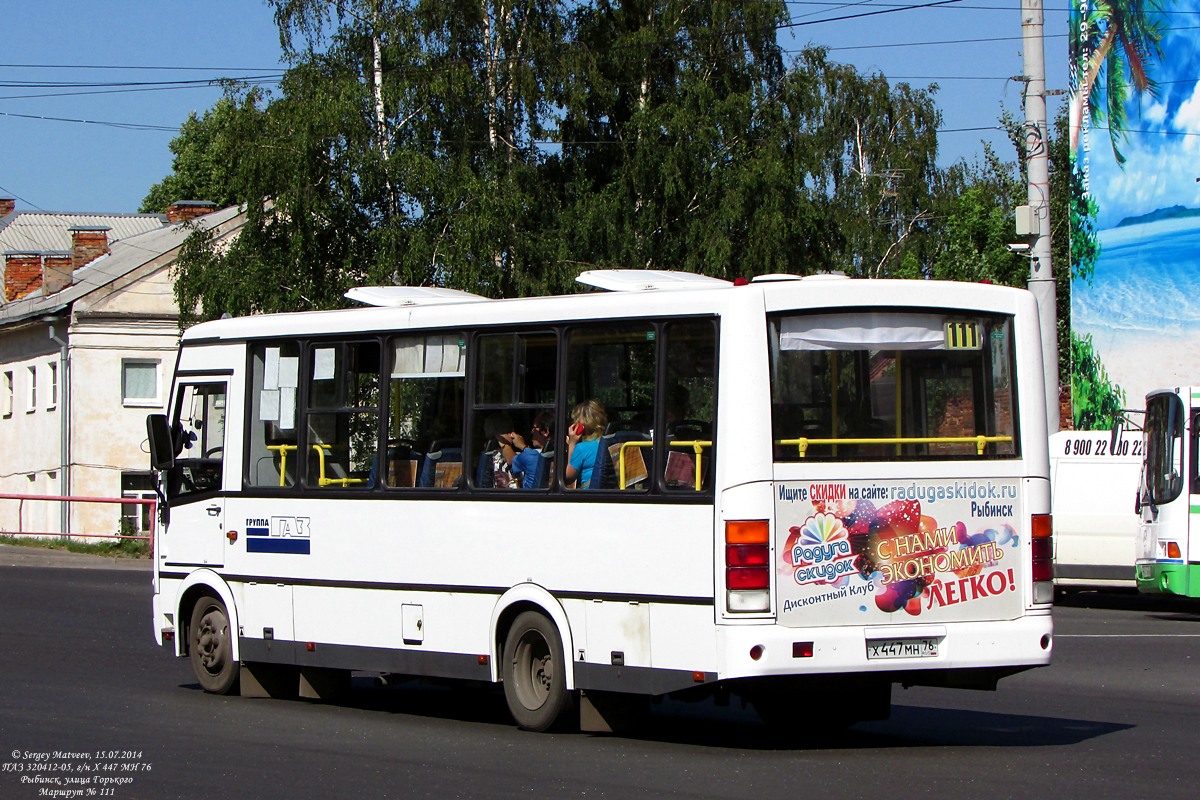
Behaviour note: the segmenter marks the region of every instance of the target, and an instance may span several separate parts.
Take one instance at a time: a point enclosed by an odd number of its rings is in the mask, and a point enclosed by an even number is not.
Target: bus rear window
[[[857,309],[841,312],[773,316],[770,321],[772,419],[775,461],[917,460],[1015,457],[1019,452],[1015,423],[1015,395],[1011,317],[999,315]]]

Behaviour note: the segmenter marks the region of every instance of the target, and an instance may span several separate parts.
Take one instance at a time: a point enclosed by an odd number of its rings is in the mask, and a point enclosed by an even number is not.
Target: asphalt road
[[[186,663],[158,650],[151,631],[148,564],[35,553],[0,545],[0,764],[0,796],[3,800],[58,796],[39,792],[77,790],[117,800],[218,797],[275,798],[844,798],[1193,798],[1200,783],[1200,760],[1195,753],[1200,717],[1200,605],[1113,594],[1075,594],[1057,609],[1055,665],[1006,679],[995,693],[926,689],[896,690],[892,719],[831,734],[819,718],[802,720],[804,740],[778,741],[745,708],[664,703],[636,736],[525,733],[511,725],[501,694],[491,687],[383,686],[361,675],[348,702],[338,704],[214,697],[200,691]]]

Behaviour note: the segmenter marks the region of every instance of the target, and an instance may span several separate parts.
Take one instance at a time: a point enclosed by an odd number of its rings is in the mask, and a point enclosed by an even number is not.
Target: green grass
[[[54,550],[65,550],[69,552],[104,556],[130,558],[139,558],[150,557],[150,548],[147,540],[135,539],[106,540],[94,543],[65,538],[17,536],[9,534],[0,534],[0,544],[4,544],[28,547],[36,547]]]

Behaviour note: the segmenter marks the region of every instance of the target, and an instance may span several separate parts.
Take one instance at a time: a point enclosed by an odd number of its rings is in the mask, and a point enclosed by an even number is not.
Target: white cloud
[[[1167,111],[1167,107],[1166,103],[1160,102],[1153,102],[1141,111],[1140,120],[1145,123],[1157,127],[1161,126],[1166,119]]]
[[[1171,124],[1173,129],[1193,133],[1200,133],[1200,83],[1193,88],[1192,94],[1178,109]]]

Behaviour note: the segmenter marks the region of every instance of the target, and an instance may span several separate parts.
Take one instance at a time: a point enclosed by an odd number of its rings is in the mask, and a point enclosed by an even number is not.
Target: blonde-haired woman
[[[585,489],[590,485],[599,462],[600,438],[607,424],[607,417],[604,407],[599,401],[592,399],[580,403],[574,407],[571,413],[572,423],[569,427],[567,438],[568,459],[565,474],[567,485]]]

